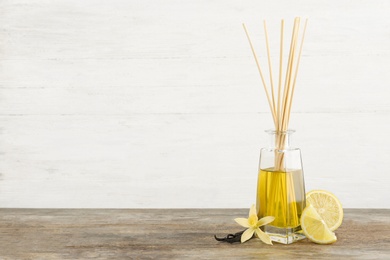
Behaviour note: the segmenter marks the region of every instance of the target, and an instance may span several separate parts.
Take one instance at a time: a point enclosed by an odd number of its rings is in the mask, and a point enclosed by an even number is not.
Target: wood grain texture
[[[253,239],[243,244],[228,244],[215,241],[213,237],[215,233],[220,236],[240,231],[241,227],[234,223],[233,218],[247,215],[246,209],[93,209],[0,209],[0,259],[161,259],[283,259],[388,259],[390,255],[390,243],[388,239],[390,235],[390,209],[346,209],[343,223],[336,233],[338,241],[331,245],[319,245],[312,243],[306,239],[290,245],[284,245],[276,243],[271,247]]]
[[[269,28],[272,58],[277,58],[278,24],[281,17],[292,25],[293,15],[309,17],[309,22],[291,115],[291,127],[297,129],[294,142],[302,150],[307,189],[326,189],[336,193],[345,207],[372,208],[390,208],[389,191],[390,176],[384,169],[389,169],[390,93],[388,86],[390,79],[390,38],[389,1],[342,0],[324,1],[237,1],[231,0],[197,1],[165,0],[161,2],[149,0],[84,0],[1,0],[0,5],[0,207],[61,208],[105,208],[248,207],[254,202],[259,149],[269,143],[263,130],[273,127],[269,110],[241,23],[246,23],[259,53],[261,63],[266,65],[265,44],[261,21],[265,17]],[[228,200],[224,199],[226,190],[237,190],[237,195]],[[286,35],[292,29],[286,24]]]

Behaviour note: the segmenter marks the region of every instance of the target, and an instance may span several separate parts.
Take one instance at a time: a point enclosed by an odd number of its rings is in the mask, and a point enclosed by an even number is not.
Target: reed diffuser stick
[[[295,91],[295,87],[298,71],[299,69],[300,59],[302,51],[303,44],[306,31],[306,30],[308,19],[306,19],[303,31],[303,33],[300,45],[298,57],[297,63],[296,67],[295,72],[293,83],[292,93],[291,100],[289,107],[289,112],[291,109],[291,108],[293,97]],[[288,125],[290,117],[290,112],[288,115],[287,121],[287,125]]]
[[[259,61],[258,60],[257,55],[254,48],[245,24],[243,24],[243,27],[247,36],[252,52],[255,59],[258,70],[265,90],[268,102],[270,107],[274,122],[276,125],[276,117],[275,112],[272,105],[265,81],[263,75],[260,65]]]
[[[276,130],[279,130],[279,123],[281,119],[281,90],[282,80],[283,62],[283,48],[284,30],[284,21],[282,18],[281,25],[280,46],[280,56],[279,73],[278,92],[277,111],[277,123],[275,127]]]
[[[273,74],[272,71],[271,59],[269,43],[268,37],[268,33],[265,19],[264,21],[264,28],[266,41],[267,53],[269,70],[270,78],[271,91],[272,95],[272,99],[273,109],[276,114],[275,94],[274,93]],[[276,119],[275,124],[277,124],[277,120]]]
[[[287,69],[286,74],[284,90],[283,99],[282,118],[281,127],[278,131],[285,131],[289,128],[286,124],[286,119],[288,112],[287,108],[291,95],[291,78],[293,65],[294,61],[295,49],[296,43],[297,29],[299,29],[299,18],[295,18],[293,30],[292,37],[290,45],[290,51]]]

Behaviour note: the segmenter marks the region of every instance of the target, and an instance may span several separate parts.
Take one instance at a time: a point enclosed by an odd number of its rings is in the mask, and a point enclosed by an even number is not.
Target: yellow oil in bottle
[[[271,168],[266,169],[262,169],[259,171],[257,192],[257,209],[258,217],[261,218],[267,216],[274,216],[275,220],[269,225],[279,228],[295,228],[300,226],[300,219],[302,212],[305,207],[305,194],[303,174],[301,170],[296,170],[278,171]]]

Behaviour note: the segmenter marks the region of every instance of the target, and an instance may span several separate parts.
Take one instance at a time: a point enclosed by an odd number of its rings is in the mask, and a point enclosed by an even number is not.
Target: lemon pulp
[[[311,205],[316,211],[324,222],[326,223],[328,227],[331,231],[335,231],[341,224],[343,219],[343,210],[340,202],[335,195],[327,191],[321,190],[314,190],[306,193],[306,200],[307,206]]]

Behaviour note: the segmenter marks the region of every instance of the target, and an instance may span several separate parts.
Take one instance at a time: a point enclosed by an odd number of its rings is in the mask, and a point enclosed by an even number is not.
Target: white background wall
[[[373,208],[390,208],[390,145],[388,136],[390,131],[390,1],[347,0],[301,1],[166,0],[162,1],[142,0],[85,0],[0,0],[0,207],[103,207],[122,208],[143,207],[248,207],[255,202],[259,149],[267,144],[267,137],[263,130],[273,127],[264,92],[241,23],[246,22],[266,69],[262,19],[267,19],[273,46],[277,46],[280,18],[285,18],[287,28],[291,28],[294,15],[310,18],[308,26],[291,119],[291,128],[296,129],[295,144],[302,149],[307,190],[324,189],[334,192],[346,207]]]

